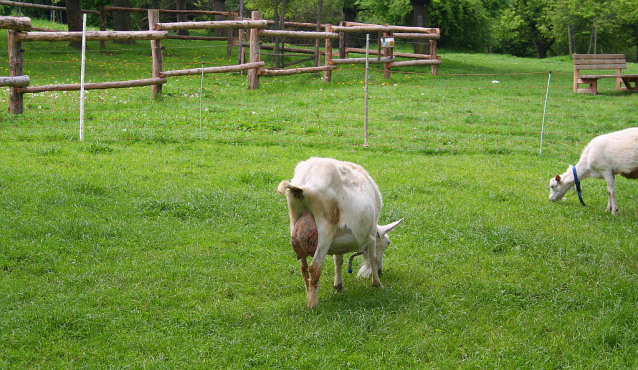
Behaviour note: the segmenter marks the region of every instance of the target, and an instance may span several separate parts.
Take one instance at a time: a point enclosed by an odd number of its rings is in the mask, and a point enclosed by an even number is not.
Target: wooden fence
[[[163,23],[159,22],[160,10],[148,10],[149,31],[85,31],[86,39],[96,41],[119,40],[149,40],[151,45],[152,59],[152,78],[134,80],[84,84],[85,90],[151,86],[151,99],[160,94],[168,77],[190,75],[199,75],[203,73],[222,73],[247,71],[249,89],[258,89],[260,76],[281,76],[302,73],[311,73],[324,72],[324,82],[330,82],[332,71],[337,69],[339,65],[365,63],[367,58],[348,58],[347,53],[366,53],[363,49],[345,48],[344,33],[357,32],[377,33],[378,46],[382,37],[430,39],[431,51],[430,55],[399,53],[395,55],[417,59],[405,61],[396,61],[392,48],[379,46],[376,51],[370,52],[377,57],[368,59],[369,63],[384,64],[385,75],[389,76],[390,68],[415,65],[432,65],[432,74],[436,74],[436,67],[441,63],[440,58],[436,56],[436,42],[440,37],[439,30],[434,28],[402,27],[396,26],[343,23],[339,26],[323,25],[324,32],[310,31],[267,30],[268,21],[262,20],[260,12],[252,12],[251,20],[235,20],[199,22],[183,22]],[[249,30],[249,59],[248,63],[242,62],[236,65],[168,71],[163,71],[163,58],[161,40],[169,38],[169,30],[194,30],[207,29]],[[33,31],[28,17],[0,17],[0,28],[6,28],[8,33],[9,65],[10,77],[0,77],[0,86],[10,86],[10,101],[9,112],[15,114],[23,113],[23,94],[28,93],[65,90],[80,90],[80,84],[69,84],[34,86],[29,86],[29,77],[22,74],[23,60],[22,42],[37,41],[77,41],[82,39],[82,32],[63,32]],[[315,50],[324,55],[325,65],[312,67],[283,69],[268,69],[260,59],[260,37],[288,37],[324,40],[324,51]],[[332,40],[339,40],[340,48],[338,54],[334,54],[332,48]]]

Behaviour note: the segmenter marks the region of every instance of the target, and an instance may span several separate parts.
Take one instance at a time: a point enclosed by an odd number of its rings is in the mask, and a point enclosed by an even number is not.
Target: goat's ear
[[[558,182],[560,182],[561,178],[560,175],[556,175],[555,180]]]
[[[403,218],[399,220],[387,225],[382,225],[384,226],[378,225],[377,228],[377,232],[378,236],[380,239],[384,237],[384,235],[391,231],[398,225],[403,221]]]

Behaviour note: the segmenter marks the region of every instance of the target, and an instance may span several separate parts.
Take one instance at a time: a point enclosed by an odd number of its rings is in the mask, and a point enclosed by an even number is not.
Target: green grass
[[[0,319],[1,367],[221,367],[326,367],[330,368],[419,367],[629,368],[637,362],[636,311],[637,255],[633,246],[636,229],[635,184],[621,180],[617,184],[621,214],[615,218],[604,212],[606,202],[603,182],[585,182],[586,209],[572,196],[557,205],[547,202],[547,179],[562,169],[568,156],[555,159],[520,154],[507,156],[483,154],[426,156],[374,150],[216,144],[209,142],[157,143],[152,142],[56,143],[19,141],[2,144],[0,172],[1,237],[0,276],[3,292],[0,304],[4,313]],[[405,216],[406,222],[395,231],[385,260],[384,289],[373,289],[368,280],[345,277],[346,291],[336,294],[331,287],[332,267],[329,259],[321,282],[319,308],[310,312],[305,306],[305,293],[294,255],[289,245],[285,199],[273,192],[280,179],[290,179],[295,163],[311,155],[330,156],[363,164],[377,181],[385,198],[383,223]]]
[[[148,89],[129,89],[90,93],[86,141],[77,141],[77,93],[44,94],[25,98],[26,110],[23,116],[0,115],[0,368],[346,368],[447,368],[630,369],[638,364],[638,254],[635,243],[638,196],[635,183],[620,177],[616,183],[620,213],[616,217],[607,214],[605,182],[586,179],[583,194],[588,207],[582,207],[573,193],[557,204],[548,202],[548,180],[576,162],[584,143],[599,133],[635,124],[636,94],[614,93],[612,86],[602,87],[599,97],[571,93],[570,59],[530,60],[504,56],[444,53],[440,76],[418,73],[395,74],[387,81],[377,72],[372,77],[371,148],[362,148],[361,114],[351,107],[362,104],[361,69],[338,72],[330,85],[313,75],[263,80],[259,91],[247,91],[244,76],[218,75],[206,79],[208,116],[199,139],[198,78],[181,78],[166,85],[164,97],[151,104]],[[384,262],[383,289],[371,288],[369,280],[344,275],[344,292],[332,290],[333,266],[328,258],[320,283],[318,309],[307,310],[303,284],[289,240],[287,209],[284,197],[274,193],[279,181],[291,178],[295,163],[311,156],[333,157],[362,164],[377,182],[384,199],[381,223],[406,218],[394,232]],[[149,77],[127,67],[148,62],[139,45],[100,57],[116,66],[120,56],[130,62],[112,75],[113,79]],[[64,67],[53,69],[53,76],[31,74],[35,85],[73,75],[70,69],[72,53],[59,48]],[[549,69],[553,71],[543,156],[538,154],[540,124]],[[197,68],[189,50],[177,48],[166,63]]]

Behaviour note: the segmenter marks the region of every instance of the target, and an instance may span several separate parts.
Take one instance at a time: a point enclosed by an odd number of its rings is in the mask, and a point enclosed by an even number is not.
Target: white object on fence
[[[381,47],[384,48],[394,48],[395,44],[394,37],[384,37],[380,39],[381,41]]]
[[[364,148],[367,148],[369,146],[368,141],[368,86],[369,64],[369,33],[366,36],[366,48],[365,79],[365,96],[364,131]]]
[[[84,95],[85,73],[85,68],[86,60],[85,56],[86,52],[86,22],[87,16],[85,13],[83,16],[82,45],[81,66],[80,100],[79,133],[79,140],[83,142],[84,136]]]
[[[543,143],[544,129],[545,125],[546,113],[547,105],[549,90],[551,79],[551,74],[552,72],[550,70],[549,75],[545,99],[543,116],[542,120],[542,124],[540,142],[540,151],[539,155],[542,155]]]

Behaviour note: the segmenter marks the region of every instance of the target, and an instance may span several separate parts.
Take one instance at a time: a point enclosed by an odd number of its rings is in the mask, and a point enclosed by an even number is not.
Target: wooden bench
[[[589,93],[597,95],[597,83],[599,79],[606,78],[616,78],[616,89],[622,91],[634,91],[638,92],[638,74],[622,74],[622,69],[627,68],[625,54],[573,54],[574,74],[573,91],[576,93]],[[585,70],[604,70],[606,69],[615,69],[617,74],[597,75],[580,75],[580,71]],[[578,84],[587,84],[587,88],[580,88]]]

